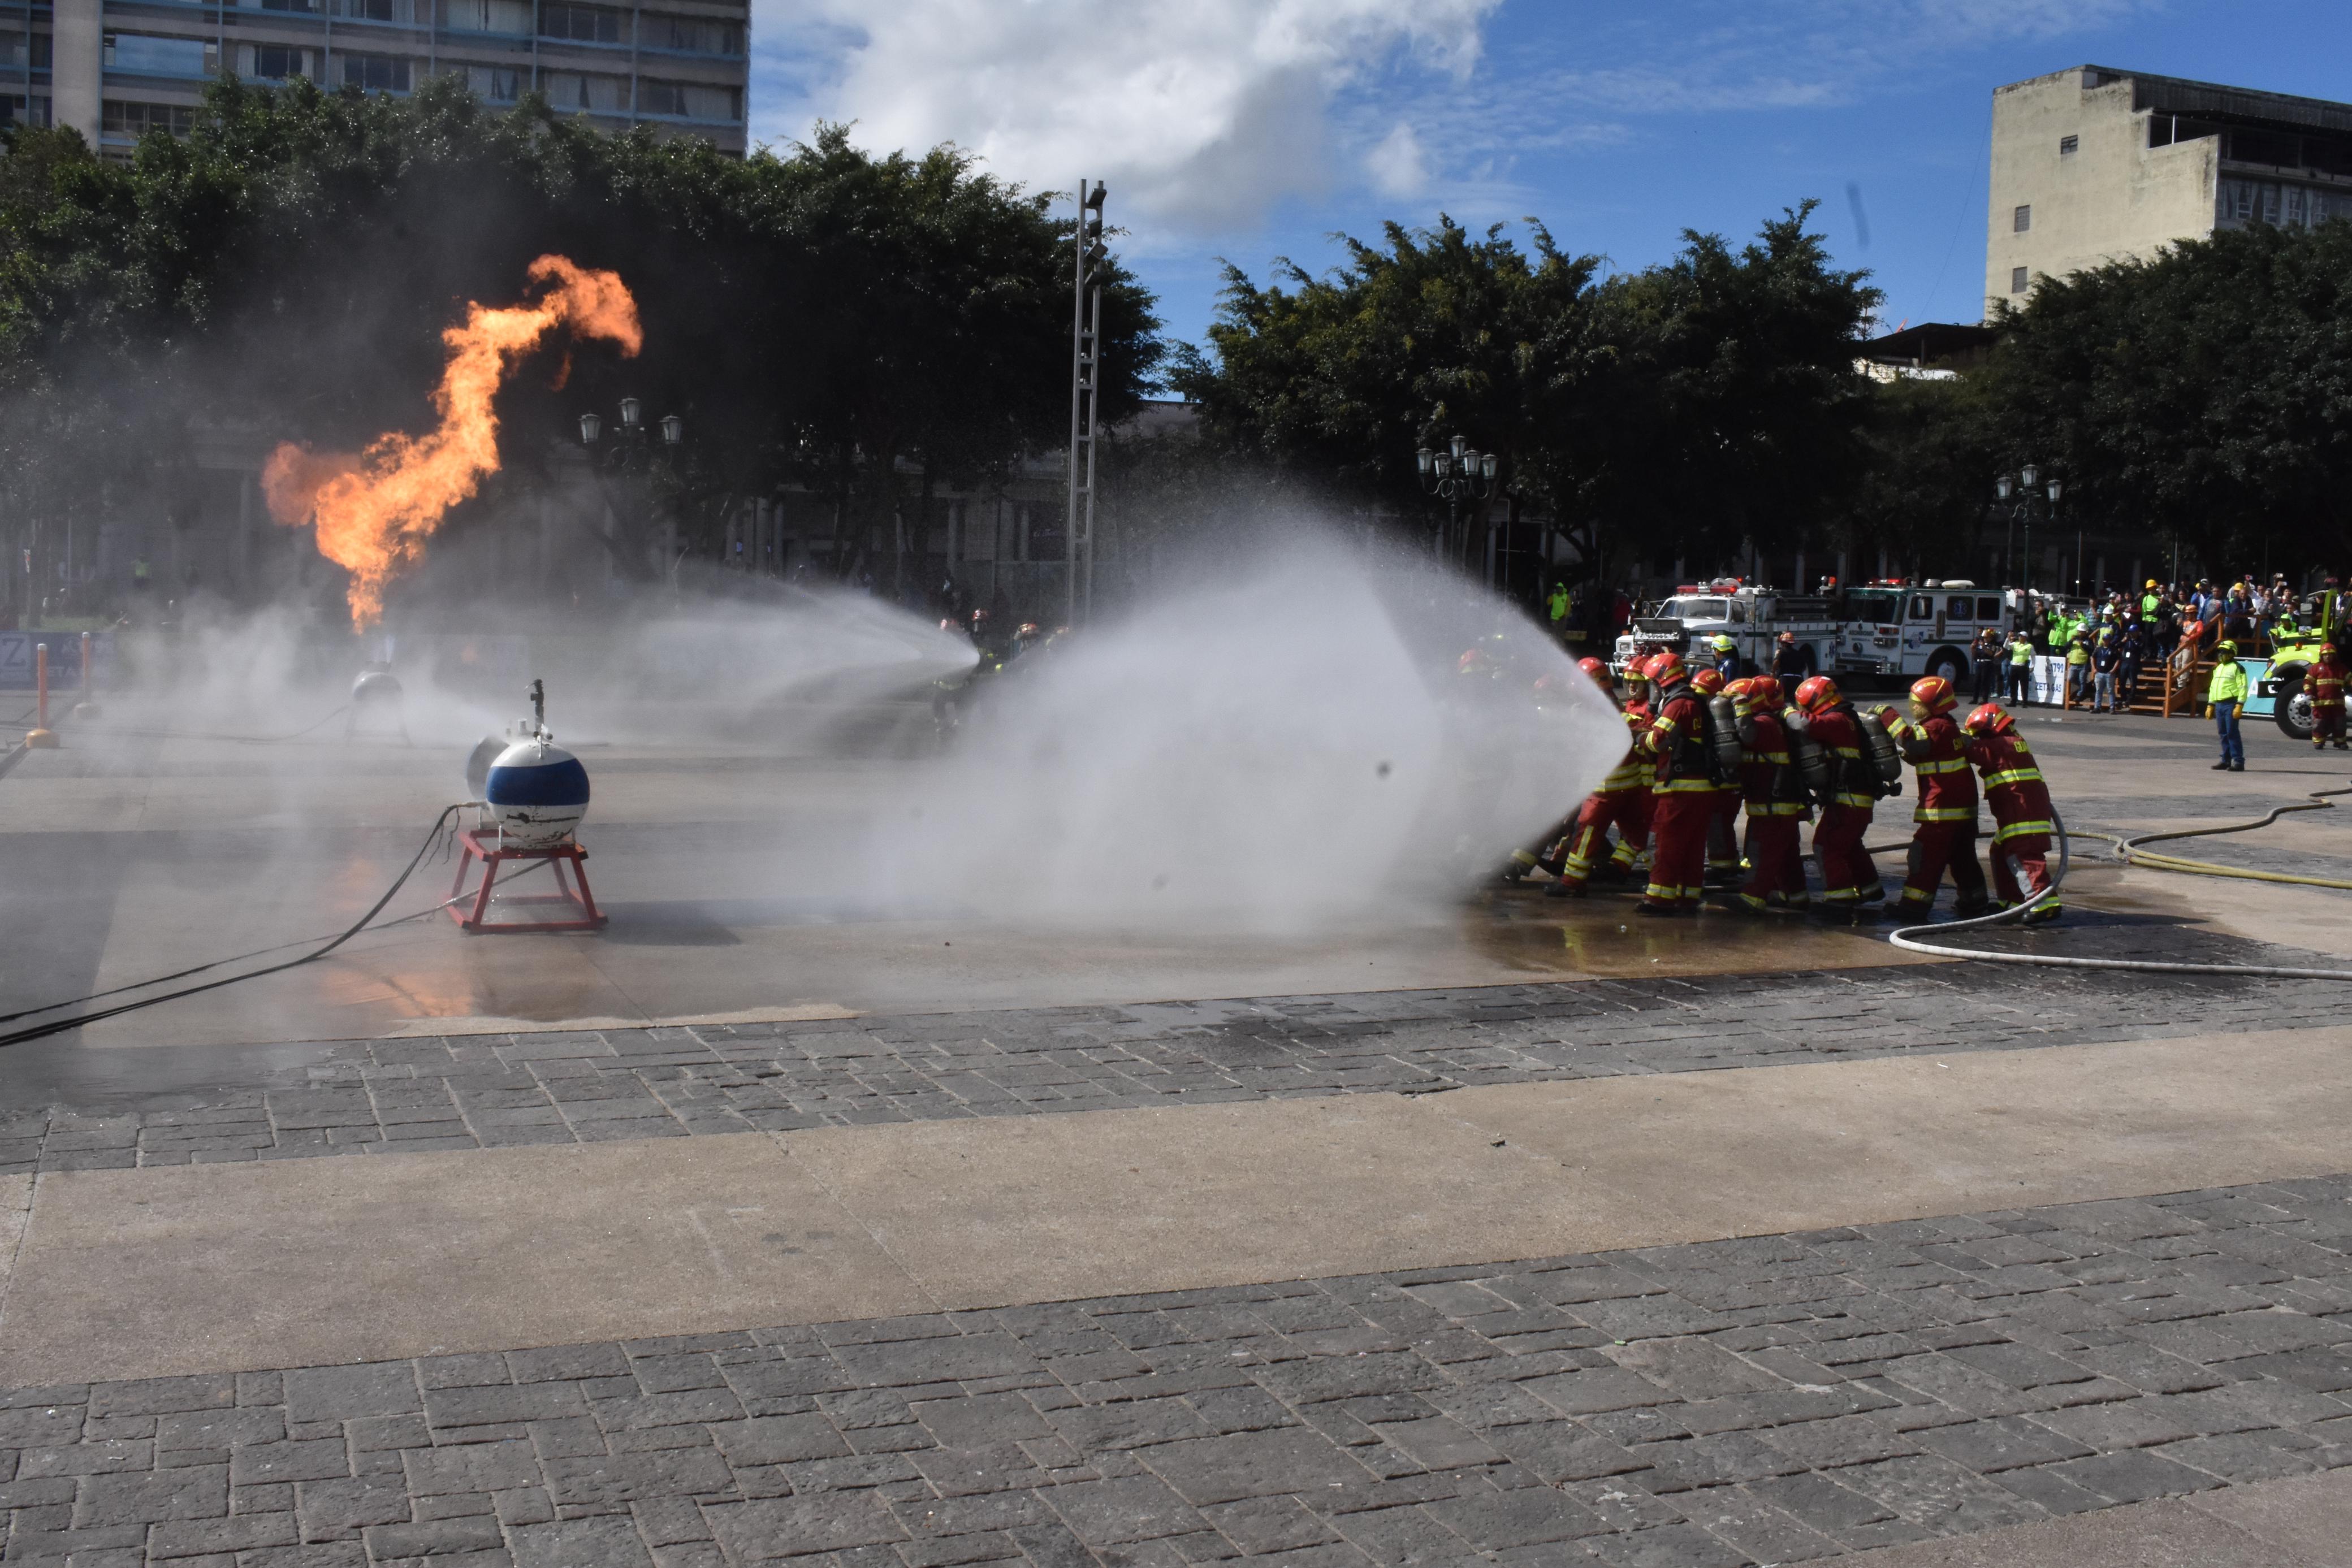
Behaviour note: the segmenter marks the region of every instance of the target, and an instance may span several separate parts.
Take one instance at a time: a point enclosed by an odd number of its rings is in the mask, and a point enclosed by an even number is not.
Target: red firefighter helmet
[[[1579,661],[1578,666],[1584,674],[1605,687],[1610,684],[1611,678],[1607,666],[1599,657],[1586,656]]]
[[[1649,662],[1647,673],[1650,681],[1662,689],[1681,685],[1688,678],[1687,672],[1679,655],[1670,651],[1654,654]]]
[[[1909,695],[1924,714],[1933,716],[1953,711],[1958,706],[1957,693],[1950,682],[1944,677],[1930,675],[1915,682],[1909,689]]]
[[[2337,647],[2331,642],[2322,645],[2319,651],[2319,656],[2325,660],[2334,660],[2337,655]]]
[[[1961,727],[1964,732],[1972,737],[1980,737],[1989,734],[2006,732],[2014,728],[2014,718],[1997,703],[1988,703],[1976,708],[1968,715]]]
[[[1692,689],[1703,695],[1711,696],[1722,693],[1725,689],[1725,682],[1721,672],[1711,666],[1699,669],[1689,677]]]
[[[1831,707],[1842,700],[1837,685],[1830,676],[1816,674],[1800,683],[1794,695],[1795,706],[1808,713],[1816,713]]]
[[[1777,710],[1784,704],[1784,695],[1779,678],[1769,674],[1747,678],[1751,701],[1760,712]]]

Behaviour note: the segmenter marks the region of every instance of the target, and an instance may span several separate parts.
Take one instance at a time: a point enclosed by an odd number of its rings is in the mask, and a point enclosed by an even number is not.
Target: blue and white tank
[[[588,775],[575,756],[544,738],[526,738],[504,748],[489,765],[482,795],[500,827],[503,842],[517,848],[547,848],[569,838],[584,816],[591,797]]]

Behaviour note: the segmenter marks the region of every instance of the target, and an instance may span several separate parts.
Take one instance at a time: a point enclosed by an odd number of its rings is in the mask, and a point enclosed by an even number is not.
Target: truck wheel
[[[1929,675],[1942,678],[1952,685],[1957,691],[1965,684],[1969,667],[1968,659],[1957,651],[1948,647],[1937,650],[1928,662],[1927,672]]]
[[[2289,737],[2300,741],[2308,741],[2313,734],[2314,721],[2310,698],[2304,687],[2304,672],[2298,669],[2279,677],[2274,686],[2273,715],[2278,728]]]

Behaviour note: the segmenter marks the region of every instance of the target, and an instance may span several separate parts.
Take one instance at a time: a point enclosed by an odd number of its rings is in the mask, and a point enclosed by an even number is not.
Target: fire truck
[[[1620,669],[1634,658],[1670,649],[1698,664],[1714,662],[1716,637],[1728,636],[1746,670],[1770,671],[1779,638],[1784,631],[1794,635],[1804,674],[1831,668],[1840,629],[1834,595],[1797,595],[1734,579],[1717,579],[1708,584],[1682,585],[1650,615],[1635,618],[1630,630],[1617,640],[1612,663]]]
[[[1713,660],[1715,637],[1729,636],[1746,669],[1770,670],[1780,632],[1792,634],[1801,672],[1903,678],[1938,674],[1964,688],[1970,667],[1969,643],[1988,626],[2006,635],[2021,610],[2019,591],[1980,589],[1969,580],[1873,583],[1803,596],[1724,578],[1706,585],[1684,585],[1617,641],[1614,663],[1621,668],[1633,658],[1667,648],[1701,662]]]
[[[1928,580],[1920,583],[1885,582],[1858,585],[1842,594],[1832,665],[1838,674],[1908,679],[1933,674],[1964,687],[1970,665],[1969,644],[1987,627],[2007,635],[2023,607],[2021,591],[1984,589],[1964,580]]]

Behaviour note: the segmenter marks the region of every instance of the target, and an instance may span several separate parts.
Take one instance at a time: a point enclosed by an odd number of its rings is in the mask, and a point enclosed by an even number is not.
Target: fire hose
[[[1942,924],[1905,926],[1889,933],[1889,944],[1905,950],[1942,956],[2043,967],[2147,972],[2352,981],[2352,969],[2324,969],[2278,966],[2212,964],[1990,951],[1949,946],[1917,939],[1919,932],[1941,934],[2021,920],[2031,910],[2058,896],[2071,862],[2071,838],[2101,839],[2116,846],[2116,858],[2127,865],[2193,874],[2208,874],[2352,890],[2352,883],[2254,871],[2142,852],[2138,846],[2150,842],[2252,831],[2270,824],[2285,812],[2333,809],[2328,797],[2352,793],[2351,788],[2313,793],[2310,803],[2277,807],[2258,821],[2219,827],[2145,834],[2128,838],[2094,831],[2070,832],[2053,804],[2052,813],[2060,861],[2048,886],[2011,908],[1985,915]]]
[[[359,920],[316,948],[282,962],[143,998],[27,1027],[0,1035],[0,1048],[17,1045],[156,1005],[291,969],[324,958],[371,925],[429,854],[456,813],[477,802],[457,802],[441,810],[415,854],[376,902]],[[0,1025],[160,985],[281,950],[296,942],[227,957],[68,1000],[0,1016]],[[380,929],[429,916],[462,901],[462,895],[387,923]],[[497,879],[499,884],[539,868],[535,865]]]

